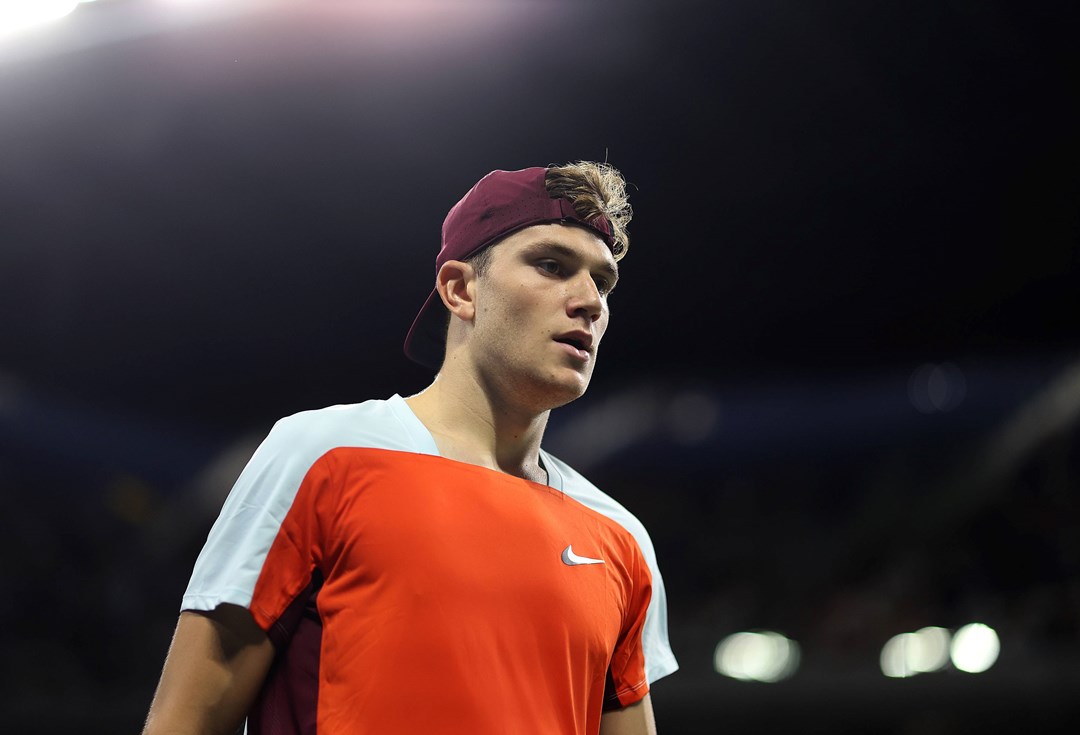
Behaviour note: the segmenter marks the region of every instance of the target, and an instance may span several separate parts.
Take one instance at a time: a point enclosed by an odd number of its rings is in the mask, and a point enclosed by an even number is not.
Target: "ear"
[[[452,314],[465,321],[471,321],[475,314],[475,305],[473,285],[476,277],[475,269],[468,263],[461,261],[451,260],[442,265],[437,275],[436,286],[445,307]]]

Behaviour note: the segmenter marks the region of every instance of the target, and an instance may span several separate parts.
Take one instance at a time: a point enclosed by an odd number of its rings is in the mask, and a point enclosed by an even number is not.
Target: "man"
[[[405,354],[438,372],[432,384],[418,395],[303,412],[279,421],[239,477],[197,562],[144,733],[232,733],[246,717],[249,733],[507,734],[644,735],[655,733],[648,684],[678,668],[667,642],[664,590],[648,535],[636,518],[540,446],[550,411],[584,394],[609,320],[608,297],[616,283],[630,212],[621,175],[607,165],[584,162],[566,166],[490,172],[448,212],[436,265],[436,284],[406,337]]]

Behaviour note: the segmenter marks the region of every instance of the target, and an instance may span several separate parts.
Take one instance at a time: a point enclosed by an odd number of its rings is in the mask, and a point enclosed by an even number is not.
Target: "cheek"
[[[502,333],[504,337],[514,338],[520,337],[524,330],[529,326],[532,316],[536,310],[535,299],[531,298],[527,289],[522,287],[501,292],[486,302],[482,310],[486,316],[485,321]]]
[[[513,290],[509,293],[504,294],[500,304],[506,311],[507,315],[516,320],[537,318],[547,308],[542,294],[530,289],[523,283],[519,288]]]

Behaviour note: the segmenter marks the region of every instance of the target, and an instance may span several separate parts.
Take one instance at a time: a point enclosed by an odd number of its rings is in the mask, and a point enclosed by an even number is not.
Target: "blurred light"
[[[667,407],[665,416],[667,427],[675,440],[685,444],[699,443],[707,438],[717,424],[719,411],[713,398],[704,392],[686,391],[675,396]]]
[[[926,363],[917,368],[910,377],[908,386],[909,398],[912,404],[922,413],[948,412],[956,408],[963,400],[966,394],[966,380],[961,370],[950,361],[939,364]]]
[[[59,19],[71,13],[79,3],[79,0],[0,0],[0,34],[17,31]]]
[[[990,668],[997,660],[1000,650],[1000,644],[998,636],[992,628],[980,623],[973,623],[964,626],[958,630],[953,639],[950,651],[952,662],[957,669],[970,673],[981,673]]]
[[[894,678],[906,678],[916,674],[937,671],[948,663],[950,637],[949,630],[931,625],[913,633],[905,633],[894,636],[883,647],[880,659],[881,668],[884,675]]]
[[[903,633],[895,636],[888,640],[882,650],[880,658],[880,666],[884,675],[893,678],[905,678],[918,673],[910,667],[910,659],[906,650],[913,644],[911,642],[915,635],[911,633]]]
[[[910,668],[916,672],[929,672],[936,671],[945,666],[949,659],[950,632],[942,627],[925,627],[913,634],[906,651]]]
[[[938,627],[926,627],[914,633],[899,634],[890,639],[882,649],[880,663],[883,674],[895,678],[905,678],[919,673],[936,671],[944,667],[950,658],[957,669],[971,673],[979,673],[991,667],[997,659],[1000,648],[998,636],[994,630],[982,624],[975,623],[961,627],[951,639],[948,630]]]
[[[770,683],[779,681],[792,675],[798,667],[800,651],[797,643],[776,632],[765,631],[761,632],[743,632],[732,634],[719,643],[714,653],[714,667],[718,673],[732,678]]]

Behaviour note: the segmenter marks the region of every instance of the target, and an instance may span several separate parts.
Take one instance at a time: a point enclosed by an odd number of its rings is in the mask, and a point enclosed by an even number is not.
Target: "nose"
[[[606,308],[605,301],[591,275],[584,273],[579,273],[570,283],[570,293],[567,302],[567,313],[572,317],[584,316],[591,322],[596,322],[603,314]]]

